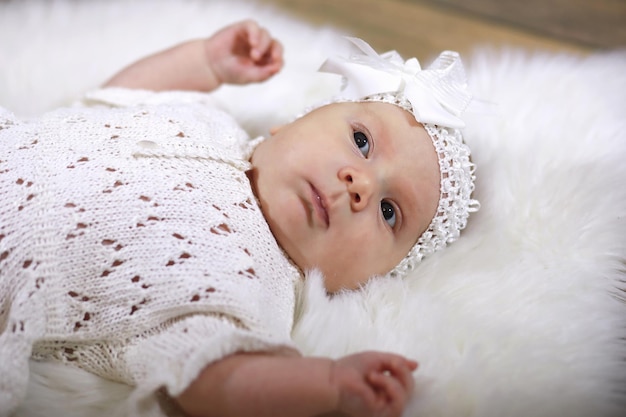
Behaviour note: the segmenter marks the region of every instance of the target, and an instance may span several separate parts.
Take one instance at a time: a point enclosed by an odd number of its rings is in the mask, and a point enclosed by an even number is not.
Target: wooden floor
[[[581,54],[603,49],[626,48],[626,0],[380,0],[261,0],[317,25],[329,25],[346,30],[350,34],[363,38],[380,51],[396,49],[404,56],[416,56],[421,59],[429,59],[442,50],[451,49],[467,54],[479,46],[510,46],[533,50],[562,51]]]

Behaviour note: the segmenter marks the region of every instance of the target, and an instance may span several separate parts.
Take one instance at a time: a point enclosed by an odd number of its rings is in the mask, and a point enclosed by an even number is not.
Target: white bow
[[[421,123],[426,123],[455,128],[465,127],[464,121],[459,117],[469,106],[472,96],[467,87],[467,80],[459,54],[452,51],[445,51],[426,69],[422,70],[417,58],[412,58],[406,61],[395,51],[390,51],[380,55],[368,44],[363,39],[348,37],[351,42],[358,47],[361,53],[347,58],[330,58],[321,66],[320,71],[335,73],[344,76],[344,84],[341,96],[351,100],[358,100],[373,94],[391,92],[400,92],[411,102],[416,120]]]

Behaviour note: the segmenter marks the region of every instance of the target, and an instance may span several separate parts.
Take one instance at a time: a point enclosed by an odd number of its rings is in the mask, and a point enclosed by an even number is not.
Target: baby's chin
[[[385,272],[374,272],[370,273],[364,272],[358,272],[344,271],[346,270],[324,273],[322,269],[314,268],[313,270],[315,271],[323,277],[323,284],[327,293],[332,294],[344,291],[352,291],[360,289],[371,280],[387,276],[388,272],[392,269],[385,269]]]

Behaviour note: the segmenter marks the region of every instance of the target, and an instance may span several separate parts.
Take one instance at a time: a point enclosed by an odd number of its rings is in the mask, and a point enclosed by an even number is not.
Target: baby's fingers
[[[254,62],[259,61],[264,57],[271,54],[271,48],[274,41],[269,33],[265,28],[261,27],[254,21],[247,22],[246,28],[248,35],[248,43],[250,47],[250,57]]]
[[[279,68],[281,67],[283,62],[282,60],[283,52],[283,48],[280,42],[276,40],[272,40],[269,51],[268,51],[267,55],[269,59],[270,63],[275,65]]]
[[[395,360],[390,362],[388,370],[393,376],[399,380],[407,391],[410,392],[414,389],[414,380],[412,372],[416,370],[418,366],[417,362],[411,360],[405,359],[400,360]]]
[[[410,391],[407,390],[399,380],[390,375],[382,373],[375,372],[368,375],[368,381],[384,400],[386,410],[385,417],[397,417],[401,415],[404,409],[410,395]]]

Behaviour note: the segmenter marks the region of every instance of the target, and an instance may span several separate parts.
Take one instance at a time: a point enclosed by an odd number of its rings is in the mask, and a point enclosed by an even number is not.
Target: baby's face
[[[254,169],[251,178],[263,212],[277,241],[297,265],[304,270],[318,268],[324,273],[326,289],[330,292],[356,288],[374,275],[385,275],[403,259],[433,218],[438,204],[440,179],[438,161],[431,139],[421,124],[417,123],[411,114],[395,105],[378,102],[337,103],[322,107],[287,125],[278,128],[271,137],[257,147],[251,160]]]

